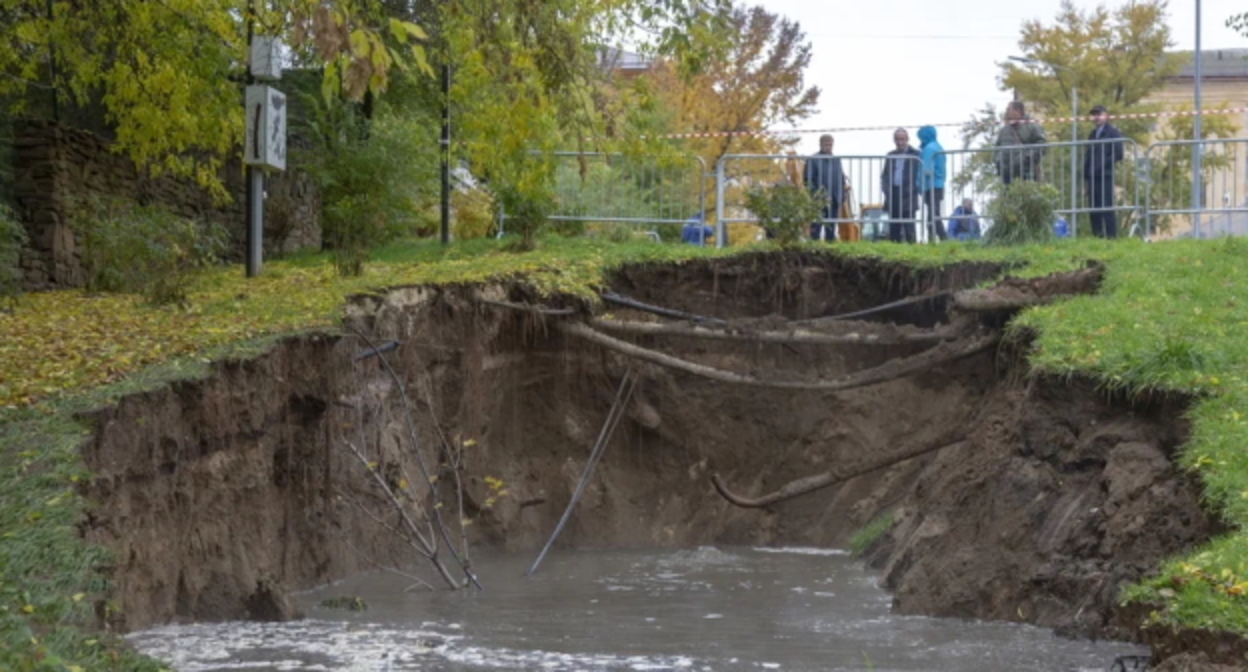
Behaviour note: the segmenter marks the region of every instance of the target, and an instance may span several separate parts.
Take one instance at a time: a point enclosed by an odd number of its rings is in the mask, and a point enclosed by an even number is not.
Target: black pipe
[[[939,293],[910,297],[859,311],[823,317],[802,321],[803,322],[827,321],[848,319],[870,315],[914,304],[943,299],[947,299],[951,294],[948,290]]]
[[[644,303],[612,292],[604,292],[601,296],[606,302],[651,313],[662,316],[677,319],[716,324],[727,324],[721,318],[708,317]]]

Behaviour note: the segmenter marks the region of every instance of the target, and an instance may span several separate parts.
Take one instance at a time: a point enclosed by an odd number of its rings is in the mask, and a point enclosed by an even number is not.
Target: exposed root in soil
[[[576,309],[566,308],[552,308],[540,305],[519,303],[481,298],[477,298],[480,303],[493,306],[550,316],[568,316],[576,313]]]
[[[582,323],[564,322],[557,325],[563,331],[624,355],[725,383],[781,389],[831,391],[846,390],[880,383],[916,374],[975,354],[993,347],[999,340],[999,335],[993,334],[977,337],[961,343],[943,342],[932,348],[916,355],[891,360],[880,366],[857,372],[831,380],[804,381],[761,378],[707,366],[638,346],[602,333]]]
[[[970,312],[1008,311],[1049,303],[1057,299],[1074,295],[1095,293],[1103,277],[1104,266],[1097,264],[1082,270],[1030,279],[1007,279],[987,289],[972,289],[956,292],[953,296],[953,302],[957,309]]]
[[[751,331],[738,327],[712,328],[695,325],[667,324],[626,320],[595,318],[589,324],[596,329],[641,336],[659,336],[700,338],[714,340],[791,344],[836,345],[889,345],[934,343],[954,338],[959,335],[961,330],[950,328],[920,331],[915,333],[893,331],[876,333],[864,333],[860,331],[841,334],[829,334],[807,329],[797,328],[786,331]]]
[[[904,307],[930,302],[940,301],[949,297],[950,292],[943,291],[936,293],[909,297],[866,309],[808,320],[801,322],[807,324],[860,318],[875,315]]]
[[[740,508],[763,508],[823,489],[920,456],[947,448],[963,445],[966,440],[965,432],[951,436],[943,437],[937,441],[920,444],[887,456],[864,460],[859,463],[844,464],[823,473],[794,480],[772,492],[757,498],[744,497],[731,491],[717,472],[710,478],[716,490],[725,500]]]

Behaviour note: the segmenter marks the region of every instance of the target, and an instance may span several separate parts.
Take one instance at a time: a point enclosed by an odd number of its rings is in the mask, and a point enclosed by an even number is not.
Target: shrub
[[[857,557],[862,555],[892,527],[893,519],[891,512],[886,512],[879,515],[853,534],[848,541],[849,550],[853,556]]]
[[[421,220],[421,211],[433,201],[438,185],[436,178],[438,164],[433,123],[415,114],[379,113],[374,120],[365,119],[350,103],[343,101],[326,102],[316,96],[305,96],[310,112],[302,132],[314,140],[314,148],[301,152],[301,161],[320,188],[322,207],[322,245],[332,251],[337,270],[344,275],[360,275],[370,248],[416,232]]]
[[[547,186],[531,183],[524,189],[508,184],[500,185],[495,191],[495,204],[506,216],[506,230],[520,235],[517,247],[522,251],[535,249],[536,238],[548,222],[548,217],[554,210],[556,205],[553,191]]]
[[[550,220],[548,225],[552,232],[560,236],[567,237],[576,237],[584,235],[593,229],[584,219],[561,219],[559,220]]]
[[[24,227],[7,207],[0,203],[0,310],[12,310],[17,296],[21,293],[22,271],[20,264],[20,254],[27,241],[27,235]]]
[[[455,190],[451,191],[452,223],[452,234],[456,240],[464,240],[488,237],[494,229],[494,207],[490,194],[483,189],[475,189]]]
[[[227,248],[228,234],[220,225],[203,223],[177,216],[161,206],[139,206],[121,199],[104,199],[93,197],[79,200],[70,206],[69,221],[80,243],[87,291],[138,293],[153,304],[186,303],[190,283],[196,271],[219,262]]]
[[[1055,237],[1052,227],[1054,220],[1054,213],[1059,204],[1060,194],[1053,186],[1028,180],[1015,180],[989,205],[988,213],[994,222],[984,236],[985,243],[996,245],[1016,245],[1049,241]]]
[[[821,203],[804,189],[790,184],[778,184],[769,188],[751,188],[745,195],[746,207],[755,214],[761,227],[770,232],[781,246],[791,246],[800,241],[812,222],[817,221],[821,214]]]

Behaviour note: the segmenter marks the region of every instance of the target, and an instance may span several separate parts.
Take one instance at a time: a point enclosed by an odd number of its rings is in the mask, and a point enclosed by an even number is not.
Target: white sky
[[[907,127],[917,148],[915,136],[918,125],[965,121],[987,101],[1002,107],[1011,97],[996,87],[997,63],[1016,53],[1021,24],[1031,18],[1051,25],[1061,5],[1059,0],[858,0],[832,2],[828,0],[742,0],[799,22],[813,48],[806,84],[821,87],[820,112],[798,126],[804,130],[866,126]],[[1248,9],[1240,0],[1204,0],[1202,4],[1202,50],[1248,47],[1248,39],[1225,27],[1227,17]],[[835,133],[837,155],[878,155],[892,149],[891,130]],[[1170,0],[1169,19],[1175,49],[1194,49],[1196,0]],[[948,150],[962,145],[955,128],[939,128],[939,138]],[[802,135],[798,152],[817,152],[817,134]],[[1080,7],[1092,8],[1094,4],[1079,2]],[[1122,3],[1103,3],[1111,9]]]

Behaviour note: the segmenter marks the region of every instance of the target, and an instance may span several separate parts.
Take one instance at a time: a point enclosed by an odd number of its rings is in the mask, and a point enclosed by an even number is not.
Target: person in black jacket
[[[1107,111],[1102,105],[1096,105],[1091,112],[1096,125],[1087,139],[1092,142],[1085,151],[1083,166],[1085,189],[1088,195],[1091,210],[1090,215],[1092,231],[1095,236],[1110,239],[1117,237],[1116,214],[1114,210],[1114,165],[1123,159],[1124,151],[1121,132],[1107,121]]]
[[[822,135],[820,139],[820,149],[818,154],[807,160],[804,168],[803,181],[810,194],[820,199],[824,206],[822,212],[823,221],[811,224],[811,240],[830,240],[834,238],[835,226],[825,222],[838,217],[844,200],[844,172],[840,158],[832,156],[833,140],[832,135]]]
[[[908,132],[903,128],[898,128],[894,133],[895,149],[888,153],[881,176],[881,185],[890,222],[889,227],[889,239],[894,242],[916,242],[915,218],[919,205],[919,181],[921,174],[921,152],[909,145]]]

